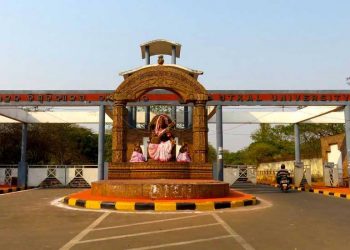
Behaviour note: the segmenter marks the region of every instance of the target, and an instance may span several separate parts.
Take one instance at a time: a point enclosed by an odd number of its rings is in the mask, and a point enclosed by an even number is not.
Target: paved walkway
[[[76,189],[38,189],[0,195],[0,249],[348,249],[348,245],[350,209],[350,200],[317,195],[311,193],[294,191],[283,193],[273,187],[258,185],[240,185],[235,188],[255,195],[263,201],[256,206],[237,208],[220,212],[188,213],[134,213],[106,212],[102,210],[90,212],[58,207],[49,204],[55,199],[77,191]]]

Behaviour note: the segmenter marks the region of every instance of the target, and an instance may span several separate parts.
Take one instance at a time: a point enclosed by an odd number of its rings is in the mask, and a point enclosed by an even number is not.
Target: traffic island
[[[240,192],[231,189],[226,197],[219,198],[191,199],[161,199],[129,198],[123,198],[103,196],[93,195],[89,189],[81,192],[70,195],[64,198],[63,202],[68,205],[90,209],[108,209],[122,211],[182,211],[211,211],[221,209],[228,209],[237,207],[248,206],[257,204],[257,200],[254,196]]]

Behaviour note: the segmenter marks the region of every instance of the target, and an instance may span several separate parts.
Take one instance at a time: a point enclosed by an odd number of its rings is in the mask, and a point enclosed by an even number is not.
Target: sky
[[[0,0],[0,90],[92,90],[96,89],[107,90],[116,89],[122,79],[118,74],[123,71],[143,65],[139,45],[147,41],[160,38],[172,40],[182,44],[181,57],[176,63],[187,67],[204,71],[204,75],[198,79],[208,89],[240,90],[245,89],[349,89],[344,80],[350,75],[350,17],[349,13],[350,1],[299,0],[201,1],[197,0],[175,1],[116,1],[62,0],[58,1]],[[237,131],[238,134],[250,134]]]

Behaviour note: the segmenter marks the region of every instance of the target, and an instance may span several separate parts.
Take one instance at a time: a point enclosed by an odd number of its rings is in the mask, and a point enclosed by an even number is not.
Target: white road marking
[[[103,214],[92,223],[86,228],[83,230],[76,236],[62,247],[61,246],[60,250],[66,250],[70,249],[75,245],[81,242],[79,241],[91,231],[91,229],[92,229],[105,219],[105,218],[111,213],[107,212]]]
[[[134,248],[126,249],[129,250],[144,250],[161,248],[166,247],[174,246],[178,246],[190,244],[196,243],[209,241],[221,239],[230,238],[233,236],[231,235],[226,235],[222,236],[214,237],[210,238],[200,239],[195,240],[178,242],[165,244],[149,246],[145,247]]]
[[[62,200],[65,198],[63,197],[56,199],[51,202],[50,205],[70,210],[73,210],[87,212],[92,212],[105,213],[109,210],[96,210],[81,208],[70,206],[67,205],[62,202]]]
[[[244,249],[251,250],[255,249],[249,244],[238,234],[224,221],[218,216],[218,213],[250,211],[267,208],[272,206],[271,202],[258,198],[261,204],[254,206],[244,207],[232,209],[225,209],[221,210],[200,212],[198,211],[188,211],[194,215],[192,215],[173,218],[149,221],[108,227],[96,228],[96,226],[100,223],[110,214],[114,212],[121,213],[120,211],[96,210],[72,207],[67,205],[62,202],[63,196],[51,202],[51,205],[67,209],[94,212],[102,212],[103,214],[71,240],[63,246],[60,250],[67,250],[78,244],[102,241],[140,236],[161,233],[184,230],[220,225],[230,234],[226,235],[203,239],[199,239],[165,244],[135,248],[131,248],[134,250],[142,250],[160,248],[170,246],[178,246],[220,239],[227,238],[234,238]],[[111,229],[150,224],[160,222],[185,219],[188,218],[192,218],[204,215],[209,215],[211,214],[217,222],[217,223],[184,227],[146,232],[114,236],[102,238],[86,240],[82,240],[86,235],[93,231]],[[134,211],[130,212],[125,212],[135,214],[139,213],[154,214],[179,214],[179,212],[156,212],[152,211],[143,212]],[[181,210],[180,213],[184,213]]]
[[[154,234],[161,233],[177,231],[206,227],[220,225],[220,223],[211,223],[209,224],[199,225],[195,226],[181,227],[169,229],[159,230],[152,231],[139,233],[122,235],[108,237],[102,238],[93,239],[81,241],[77,242],[77,244],[88,243],[93,242],[104,241],[108,240],[125,238],[139,236]]]
[[[207,214],[195,214],[197,215],[193,215],[180,217],[166,219],[158,220],[149,221],[136,223],[123,225],[114,226],[99,228],[97,228],[91,229],[95,231],[100,230],[104,230],[120,228],[132,226],[141,225],[151,224],[161,222],[171,221],[184,219],[196,217],[205,215],[209,215]]]
[[[259,198],[259,204],[255,205],[238,207],[230,209],[227,209],[215,210],[215,213],[227,213],[244,212],[248,212],[256,210],[265,209],[273,206],[273,203],[264,199]]]
[[[249,250],[254,250],[254,249],[250,244],[246,242],[242,236],[241,236],[236,232],[222,219],[217,215],[219,214],[213,213],[212,215],[223,227],[244,249]]]

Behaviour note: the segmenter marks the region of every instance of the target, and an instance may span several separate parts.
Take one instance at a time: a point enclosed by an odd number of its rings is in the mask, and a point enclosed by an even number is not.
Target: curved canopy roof
[[[175,46],[176,50],[176,57],[179,58],[180,58],[180,56],[181,44],[177,43],[176,42],[163,39],[156,39],[158,40],[154,40],[141,44],[140,47],[141,47],[142,59],[146,58],[145,57],[145,47],[148,46],[149,46],[150,54],[150,56],[157,55],[161,55],[159,54],[166,55],[172,55],[172,46]]]
[[[240,111],[236,112],[223,112],[223,124],[258,124],[262,123],[279,124],[306,123],[345,123],[344,112],[339,106],[332,106],[316,107],[310,106],[296,111],[282,112],[276,112],[272,111],[264,112]],[[29,123],[95,123],[95,124],[99,122],[99,115],[98,111],[88,111],[84,110],[78,111],[63,111],[59,112],[55,111],[36,111],[34,112],[26,111],[20,108],[12,107],[4,107],[0,109],[0,123],[16,123],[20,122]],[[144,112],[137,112],[137,121],[141,123],[144,122],[145,116]],[[177,122],[183,122],[183,111],[178,110],[177,115]],[[215,115],[209,119],[208,123],[216,123],[216,115]],[[109,116],[111,114],[105,116],[105,122],[110,123],[113,121]],[[208,109],[208,114],[212,112],[212,109]],[[110,114],[110,109],[105,111]]]

